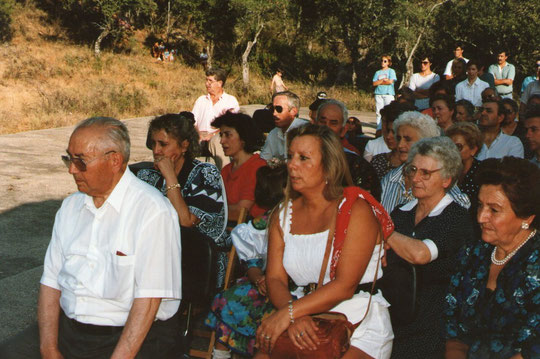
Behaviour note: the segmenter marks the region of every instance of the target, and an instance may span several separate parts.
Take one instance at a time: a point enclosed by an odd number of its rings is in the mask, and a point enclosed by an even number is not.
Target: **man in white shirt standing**
[[[467,79],[457,84],[455,89],[456,97],[456,101],[464,99],[469,101],[476,107],[482,106],[482,99],[481,94],[484,89],[489,88],[489,84],[487,82],[483,81],[478,78],[479,66],[475,60],[472,60],[467,63]]]
[[[225,156],[223,149],[220,143],[219,130],[211,126],[213,120],[228,111],[235,112],[239,112],[240,108],[239,104],[236,98],[229,94],[225,93],[224,88],[227,76],[225,70],[218,68],[212,68],[206,71],[206,79],[205,83],[207,94],[199,97],[195,103],[192,111],[195,118],[195,125],[200,135],[200,141],[208,143],[208,149],[214,160],[216,165],[220,170],[231,161],[229,157]]]
[[[504,134],[501,129],[501,125],[504,119],[504,105],[500,102],[489,99],[483,102],[480,118],[478,124],[484,136],[484,143],[481,150],[476,157],[479,161],[488,158],[501,158],[507,156],[512,156],[522,158],[524,157],[524,149],[521,141],[517,137]]]
[[[300,100],[297,95],[289,91],[285,91],[275,93],[272,98],[272,108],[273,116],[276,127],[269,132],[264,145],[259,156],[264,160],[268,161],[274,158],[282,160],[286,159],[287,154],[286,143],[286,133],[291,129],[308,124],[310,122],[297,117],[300,107]]]
[[[512,98],[513,87],[513,83],[515,76],[515,66],[507,62],[508,54],[509,53],[505,50],[498,52],[497,58],[498,64],[493,64],[489,66],[488,72],[494,76],[494,81],[496,89],[498,93],[501,98]]]
[[[467,63],[468,61],[469,60],[463,57],[464,48],[462,44],[456,44],[456,45],[454,49],[454,59],[450,60],[447,64],[445,68],[444,74],[443,74],[446,80],[449,80],[453,78],[452,71],[452,65],[453,61],[461,58]]]
[[[129,135],[124,124],[118,120],[100,117],[87,119],[78,125],[71,136],[67,150],[62,159],[73,176],[79,191],[66,198],[56,215],[52,236],[45,258],[38,303],[39,349],[43,358],[135,358],[167,358],[175,346],[179,327],[177,314],[181,296],[181,256],[179,222],[176,212],[168,200],[158,191],[135,177],[127,168],[130,149]],[[23,355],[3,352],[1,356],[12,358],[38,358],[40,353]],[[29,346],[35,346],[36,338],[28,338]],[[16,350],[27,350],[26,346],[18,344]]]

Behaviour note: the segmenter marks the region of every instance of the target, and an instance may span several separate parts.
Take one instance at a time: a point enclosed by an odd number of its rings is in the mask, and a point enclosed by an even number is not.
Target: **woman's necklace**
[[[522,243],[506,256],[501,260],[496,259],[496,255],[495,257],[497,247],[495,247],[491,255],[491,260],[493,264],[500,266],[504,265],[507,261],[511,259],[524,244],[531,238],[535,235],[537,231],[533,230],[529,235]]]

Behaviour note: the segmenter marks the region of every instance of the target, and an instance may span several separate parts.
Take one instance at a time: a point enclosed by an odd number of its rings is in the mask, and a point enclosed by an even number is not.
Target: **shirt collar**
[[[428,217],[432,217],[440,215],[445,208],[451,203],[454,201],[452,197],[448,194],[445,194],[445,195],[439,202],[432,210],[429,214]],[[400,210],[405,211],[409,211],[413,209],[418,203],[418,199],[414,199],[413,201],[407,203],[400,208]]]
[[[100,208],[103,208],[104,204],[108,204],[118,212],[120,212],[121,207],[123,199],[131,181],[135,177],[127,167],[119,181],[115,186],[113,190],[104,203]],[[85,200],[85,205],[91,209],[95,209],[96,208],[92,197],[87,194]]]

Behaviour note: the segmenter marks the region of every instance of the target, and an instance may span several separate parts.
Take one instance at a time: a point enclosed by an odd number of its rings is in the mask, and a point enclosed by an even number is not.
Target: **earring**
[[[525,230],[529,229],[529,224],[526,222],[522,222],[521,227],[521,228]]]
[[[326,178],[325,183],[327,186],[328,184],[328,180]]]

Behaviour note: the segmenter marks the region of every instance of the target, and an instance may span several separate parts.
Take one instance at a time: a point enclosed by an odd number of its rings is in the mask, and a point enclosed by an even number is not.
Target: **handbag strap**
[[[324,256],[317,286],[319,289],[323,284],[324,278],[330,255],[330,251],[332,244],[335,232],[335,228],[337,216],[338,209],[337,206],[333,213],[333,216],[330,225],[326,247]],[[341,198],[338,202],[338,207],[341,200]]]

